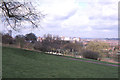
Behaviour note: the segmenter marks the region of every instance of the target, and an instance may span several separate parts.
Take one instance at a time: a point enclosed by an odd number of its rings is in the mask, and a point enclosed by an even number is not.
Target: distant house
[[[37,40],[38,41],[42,42],[43,40],[43,38],[42,37],[38,37]]]
[[[60,36],[61,40],[68,41],[72,40],[68,37],[61,36],[61,38]]]
[[[109,44],[110,46],[114,46],[118,45],[118,40],[106,40],[105,42]]]

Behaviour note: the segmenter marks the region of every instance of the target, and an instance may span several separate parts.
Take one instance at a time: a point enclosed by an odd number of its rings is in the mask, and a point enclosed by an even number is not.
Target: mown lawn
[[[42,52],[41,53],[39,52],[30,51],[21,49],[13,48],[3,47],[2,57],[3,59],[2,64],[3,72],[2,74],[3,78],[117,78],[118,76],[118,67],[104,65],[91,63],[78,61],[73,60],[65,58],[63,58],[59,56],[49,55]]]

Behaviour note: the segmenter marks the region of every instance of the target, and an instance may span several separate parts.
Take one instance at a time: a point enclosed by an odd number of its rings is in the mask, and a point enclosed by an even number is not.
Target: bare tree
[[[38,22],[39,24],[41,20],[45,15],[44,15],[40,12],[38,12],[32,4],[31,2],[26,2],[24,1],[22,2],[14,0],[1,0],[0,3],[0,7],[1,11],[0,9],[1,12],[0,12],[2,15],[1,19],[4,20],[1,22],[5,22],[5,24],[9,25],[12,29],[16,30],[20,30],[23,26],[26,22],[27,23],[31,24],[32,29],[33,28],[37,28],[39,26]]]
[[[25,36],[23,35],[18,35],[15,37],[15,41],[17,45],[21,48],[23,48],[24,47],[26,43],[25,42]]]

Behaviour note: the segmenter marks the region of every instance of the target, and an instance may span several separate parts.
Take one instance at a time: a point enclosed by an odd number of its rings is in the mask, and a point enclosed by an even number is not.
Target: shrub
[[[13,44],[13,40],[12,36],[8,35],[10,34],[6,34],[2,36],[2,43],[7,44]]]
[[[38,41],[36,41],[34,45],[34,49],[39,50],[41,49],[42,45],[42,43]]]
[[[85,58],[97,60],[99,57],[99,53],[98,52],[94,52],[89,50],[85,50],[87,51],[82,52],[83,57]]]
[[[43,42],[36,41],[34,45],[34,49],[37,50],[44,51],[42,52],[47,52],[51,51],[51,47],[47,44]]]
[[[25,37],[22,35],[18,35],[15,37],[15,41],[17,45],[21,48],[24,48],[26,43],[25,41]]]

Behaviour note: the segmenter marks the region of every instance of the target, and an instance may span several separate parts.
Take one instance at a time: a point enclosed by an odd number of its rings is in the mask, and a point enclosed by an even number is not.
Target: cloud
[[[61,35],[66,36],[73,36],[78,37],[76,36],[87,37],[117,37],[117,31],[118,33],[117,26],[118,28],[117,23],[118,14],[117,16],[118,11],[116,10],[118,10],[117,5],[118,7],[118,0],[106,0],[102,1],[98,0],[64,0],[52,0],[52,2],[50,2],[47,0],[45,0],[42,7],[44,7],[46,13],[48,13],[48,17],[46,19],[45,26],[44,26],[48,32],[49,33]],[[113,36],[113,31],[115,33]],[[112,36],[110,36],[111,34]],[[103,35],[104,34],[106,35]]]
[[[46,33],[50,33],[64,36],[83,37],[115,37],[119,36],[117,35],[118,29],[117,31],[118,25],[118,0],[34,0],[34,3],[38,11],[42,11],[42,13],[47,14],[46,16],[41,23],[41,26],[45,29],[41,29],[41,31],[34,31],[38,36]]]

